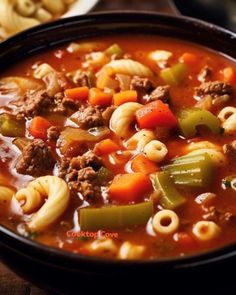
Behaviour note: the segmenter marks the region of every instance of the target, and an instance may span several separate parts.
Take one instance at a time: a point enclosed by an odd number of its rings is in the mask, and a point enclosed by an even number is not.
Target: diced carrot
[[[185,65],[193,66],[197,64],[199,62],[197,56],[195,54],[187,52],[186,52],[180,57],[179,61],[180,59],[180,62],[187,64]]]
[[[109,189],[109,193],[112,199],[117,201],[121,203],[127,203],[135,201],[138,201],[144,197],[144,195],[150,191],[152,187],[151,181],[147,175],[143,173],[133,173],[131,174],[120,174],[116,176],[115,177]]]
[[[105,107],[111,105],[112,101],[112,93],[108,93],[104,92],[97,88],[91,88],[89,91],[89,100],[90,104],[96,106],[100,106]]]
[[[48,120],[42,117],[38,116],[36,117],[34,117],[30,124],[29,129],[28,129],[30,134],[35,138],[40,138],[44,140],[48,139],[47,138],[47,129],[51,127],[52,125]]]
[[[163,127],[172,128],[177,127],[178,123],[177,119],[167,105],[160,100],[157,100],[145,105],[136,112],[136,118],[140,128],[148,128]]]
[[[235,70],[231,67],[227,67],[222,70],[223,81],[227,83],[232,83],[232,84],[236,83],[236,74]]]
[[[114,105],[118,106],[127,102],[137,102],[137,91],[133,90],[127,90],[119,93],[114,94],[113,97]]]
[[[98,155],[102,155],[111,153],[116,151],[120,149],[119,145],[110,139],[105,139],[96,144],[95,149],[94,147],[94,152]]]
[[[136,172],[140,172],[145,174],[149,174],[160,170],[158,166],[157,165],[142,154],[139,154],[132,159],[131,163],[131,167],[132,171]]]
[[[83,101],[88,99],[89,89],[87,86],[82,86],[84,87],[79,87],[68,89],[65,90],[65,95],[69,98],[73,99],[74,100],[81,100]]]

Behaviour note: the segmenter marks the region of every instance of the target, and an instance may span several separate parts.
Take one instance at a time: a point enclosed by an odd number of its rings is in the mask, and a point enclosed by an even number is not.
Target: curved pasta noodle
[[[65,6],[64,2],[61,0],[42,0],[43,5],[47,10],[53,14],[62,14],[65,10],[66,9]]]
[[[138,151],[142,151],[146,144],[150,142],[151,140],[155,139],[155,135],[153,131],[147,129],[143,129],[137,132],[131,137],[127,140],[125,144],[128,149],[135,149]]]
[[[36,10],[36,6],[34,2],[31,0],[16,0],[16,9],[18,13],[25,17],[31,16],[35,11]]]
[[[45,9],[41,7],[40,8],[39,7],[35,13],[35,17],[41,22],[46,22],[52,19],[52,17],[53,17],[51,13]]]
[[[40,24],[40,22],[34,18],[24,17],[20,15],[14,11],[14,2],[16,1],[10,0],[1,0],[0,3],[0,15],[1,25],[10,33],[16,33],[20,31]]]
[[[64,211],[68,205],[70,193],[67,185],[65,181],[58,177],[54,176],[42,176],[33,181],[28,184],[27,188],[20,189],[16,194],[15,197],[17,200],[21,200],[25,198],[27,206],[24,209],[24,204],[22,207],[24,213],[27,208],[28,212],[33,210],[39,205],[38,196],[39,194],[43,202],[47,198],[46,202],[42,206],[37,212],[32,215],[31,219],[28,224],[28,227],[32,230],[40,231],[44,229],[49,225],[55,221]],[[27,200],[27,198],[34,198],[34,201]],[[32,206],[30,209],[30,205]]]
[[[228,106],[228,107],[223,108],[218,115],[218,117],[222,123],[221,125],[224,129],[224,132],[227,134],[232,134],[236,133],[236,108]]]
[[[151,77],[153,74],[151,70],[150,69],[139,62],[129,59],[121,59],[119,60],[113,60],[109,63],[104,66],[101,70],[101,71],[105,68],[112,68],[115,73],[118,74],[124,74],[134,76],[147,77]]]
[[[199,142],[193,142],[188,145],[187,148],[188,151],[193,151],[199,149],[205,149],[205,148],[209,149],[213,149],[219,151],[223,150],[222,149],[220,146],[213,143],[209,141],[201,141]]]
[[[211,221],[199,221],[193,226],[193,230],[192,231],[196,238],[201,241],[207,241],[211,240],[215,238],[219,235],[221,230],[220,228],[215,222]]]
[[[156,232],[162,234],[169,234],[173,233],[178,229],[179,225],[179,218],[177,214],[174,211],[165,209],[166,210],[164,210],[157,212],[153,218],[152,224],[155,231]]]
[[[8,204],[10,203],[15,192],[11,189],[5,186],[0,186],[0,206],[3,205]]]
[[[116,245],[112,239],[109,239],[105,238],[107,239],[102,239],[96,240],[91,243],[88,248],[93,251],[100,252],[108,252],[114,255],[117,253],[118,249]]]
[[[128,242],[129,241],[125,242],[121,245],[118,256],[121,259],[137,259],[141,258],[145,250],[145,248],[144,246],[131,244],[132,243]]]
[[[150,142],[146,144],[144,148],[144,152],[148,158],[152,161],[157,162],[157,163],[162,161],[164,159],[168,152],[168,150],[165,144],[160,141],[156,140],[151,140]]]
[[[129,136],[130,126],[134,120],[135,118],[135,112],[142,107],[142,104],[137,103],[133,102],[128,102],[118,107],[113,113],[110,120],[110,129],[114,131],[116,135],[122,138],[125,138]]]

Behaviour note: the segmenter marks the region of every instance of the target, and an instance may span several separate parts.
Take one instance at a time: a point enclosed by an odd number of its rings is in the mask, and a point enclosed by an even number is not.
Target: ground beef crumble
[[[47,139],[50,140],[57,140],[59,138],[60,134],[60,129],[59,131],[58,127],[54,126],[52,126],[48,128],[47,131]]]
[[[104,122],[101,110],[96,106],[81,106],[79,110],[75,113],[73,115],[73,121],[77,123],[76,124],[82,128],[87,129],[95,127],[103,126],[104,124]]]
[[[157,100],[161,100],[165,102],[169,102],[170,96],[170,91],[169,93],[170,87],[169,85],[164,85],[166,86],[159,86],[154,89],[151,93],[148,100],[151,101]]]
[[[101,187],[97,180],[97,171],[103,166],[102,159],[94,154],[92,151],[90,151],[81,156],[75,157],[71,159],[67,158],[62,159],[60,164],[60,168],[59,177],[64,178],[68,184],[70,189],[73,191],[81,193],[85,200],[96,199],[101,196]]]
[[[203,218],[208,221],[212,221],[218,223],[216,224],[222,225],[229,222],[235,217],[232,213],[225,211],[217,209],[215,206],[210,206],[207,213],[203,215]]]
[[[136,76],[134,76],[131,81],[130,85],[130,89],[132,90],[136,90],[138,92],[143,95],[148,94],[154,89],[154,86],[152,82],[147,78],[143,78]]]
[[[200,85],[200,86],[195,88],[195,93],[197,96],[201,96],[210,95],[213,97],[216,97],[226,95],[231,95],[233,91],[233,90],[232,86],[228,83],[226,83],[219,81],[215,81],[213,82],[205,82]]]
[[[22,151],[22,155],[19,156],[16,166],[17,173],[35,176],[39,176],[47,174],[47,173],[53,166],[55,162],[51,153],[50,148],[46,145],[44,141],[40,139],[34,139],[34,140],[25,146]]]

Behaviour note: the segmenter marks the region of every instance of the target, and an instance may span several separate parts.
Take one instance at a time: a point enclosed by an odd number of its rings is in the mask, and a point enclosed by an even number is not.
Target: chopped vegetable
[[[131,76],[123,74],[116,74],[116,77],[119,83],[119,87],[121,91],[129,90],[130,88],[131,80]]]
[[[110,181],[113,177],[113,173],[111,171],[104,167],[101,167],[97,172],[97,179],[98,183],[103,184],[105,182]]]
[[[223,69],[222,72],[223,77],[222,77],[224,82],[228,83],[232,83],[232,84],[236,83],[236,74],[235,70],[231,67],[227,67]]]
[[[213,178],[213,162],[208,154],[204,153],[205,154],[193,155],[188,155],[181,157],[177,158],[172,164],[168,165],[163,168],[166,172],[167,170],[173,178],[175,184],[180,185],[198,187],[204,187],[209,186]]]
[[[1,114],[0,117],[0,132],[3,136],[14,137],[23,137],[25,134],[25,124],[24,120],[18,120],[13,116],[9,114]]]
[[[103,70],[99,72],[96,83],[97,88],[103,89],[105,88],[112,89],[114,90],[119,88],[119,83],[114,77],[115,73],[113,69],[109,67],[106,67],[102,69]]]
[[[89,91],[89,100],[90,104],[96,106],[100,106],[105,107],[111,105],[112,101],[112,93],[108,93],[104,92],[97,88],[91,88]]]
[[[47,129],[51,127],[52,125],[48,120],[42,117],[38,116],[36,117],[34,117],[30,124],[29,129],[28,129],[30,134],[35,138],[39,138],[45,140],[47,140]]]
[[[69,98],[73,99],[74,100],[80,100],[84,101],[87,100],[89,92],[89,88],[86,86],[82,86],[84,87],[79,87],[68,89],[65,90],[65,95]]]
[[[172,57],[173,54],[169,51],[163,50],[158,50],[150,52],[148,56],[153,60],[158,62],[161,61],[166,61],[171,57]]]
[[[112,199],[117,201],[121,203],[126,203],[130,202],[137,201],[143,198],[145,194],[149,192],[151,190],[152,186],[151,182],[148,176],[143,173],[133,173],[131,174],[122,174],[116,175],[109,189],[109,193]]]
[[[185,77],[187,73],[187,68],[185,64],[180,63],[168,68],[166,68],[160,71],[160,77],[164,80],[166,84],[168,84],[172,86],[178,86],[182,81]]]
[[[109,154],[116,151],[120,150],[120,149],[119,145],[110,139],[105,139],[96,144],[94,150],[97,155],[102,155]]]
[[[119,93],[117,93],[113,95],[114,105],[118,106],[127,102],[137,102],[137,91],[133,90],[125,90],[127,91],[123,91]]]
[[[169,173],[167,172],[157,172],[154,176],[154,187],[156,191],[160,194],[160,201],[159,199],[161,206],[165,209],[174,209],[182,205],[186,202],[186,199],[179,193],[175,187],[174,183],[171,178]]]
[[[96,231],[102,229],[119,229],[128,228],[139,225],[145,225],[153,213],[153,202],[151,201],[141,203],[132,205],[110,206],[99,208],[83,208],[79,210],[79,216],[80,226],[82,230],[92,230]]]
[[[186,138],[195,136],[197,132],[196,128],[199,126],[205,126],[209,128],[214,134],[218,134],[221,132],[220,123],[219,119],[209,111],[203,109],[195,108],[188,108],[182,110],[179,115],[179,125],[182,133]]]
[[[136,156],[131,160],[131,168],[133,172],[140,172],[146,174],[154,173],[155,172],[159,170],[159,168],[155,163],[150,160],[145,156],[142,154],[140,154]]]
[[[160,100],[157,100],[147,104],[138,110],[136,112],[136,118],[138,122],[140,128],[146,128],[165,127],[173,128],[177,127],[178,122],[176,118],[172,112],[167,105]]]
[[[196,65],[199,61],[196,55],[192,53],[186,52],[180,57],[180,62],[182,62],[189,66],[196,66]]]
[[[105,50],[105,54],[110,55],[108,56],[112,56],[114,55],[118,58],[119,58],[123,55],[123,51],[119,45],[118,44],[114,44],[112,45],[108,48]]]

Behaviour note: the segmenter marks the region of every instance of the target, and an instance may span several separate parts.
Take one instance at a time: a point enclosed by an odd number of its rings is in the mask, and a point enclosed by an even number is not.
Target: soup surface
[[[1,224],[29,238],[47,245],[78,253],[123,259],[149,259],[189,255],[220,247],[236,241],[236,165],[236,105],[235,100],[236,66],[234,61],[220,54],[187,42],[154,36],[117,36],[81,41],[27,58],[1,74],[0,87],[0,218]]]

